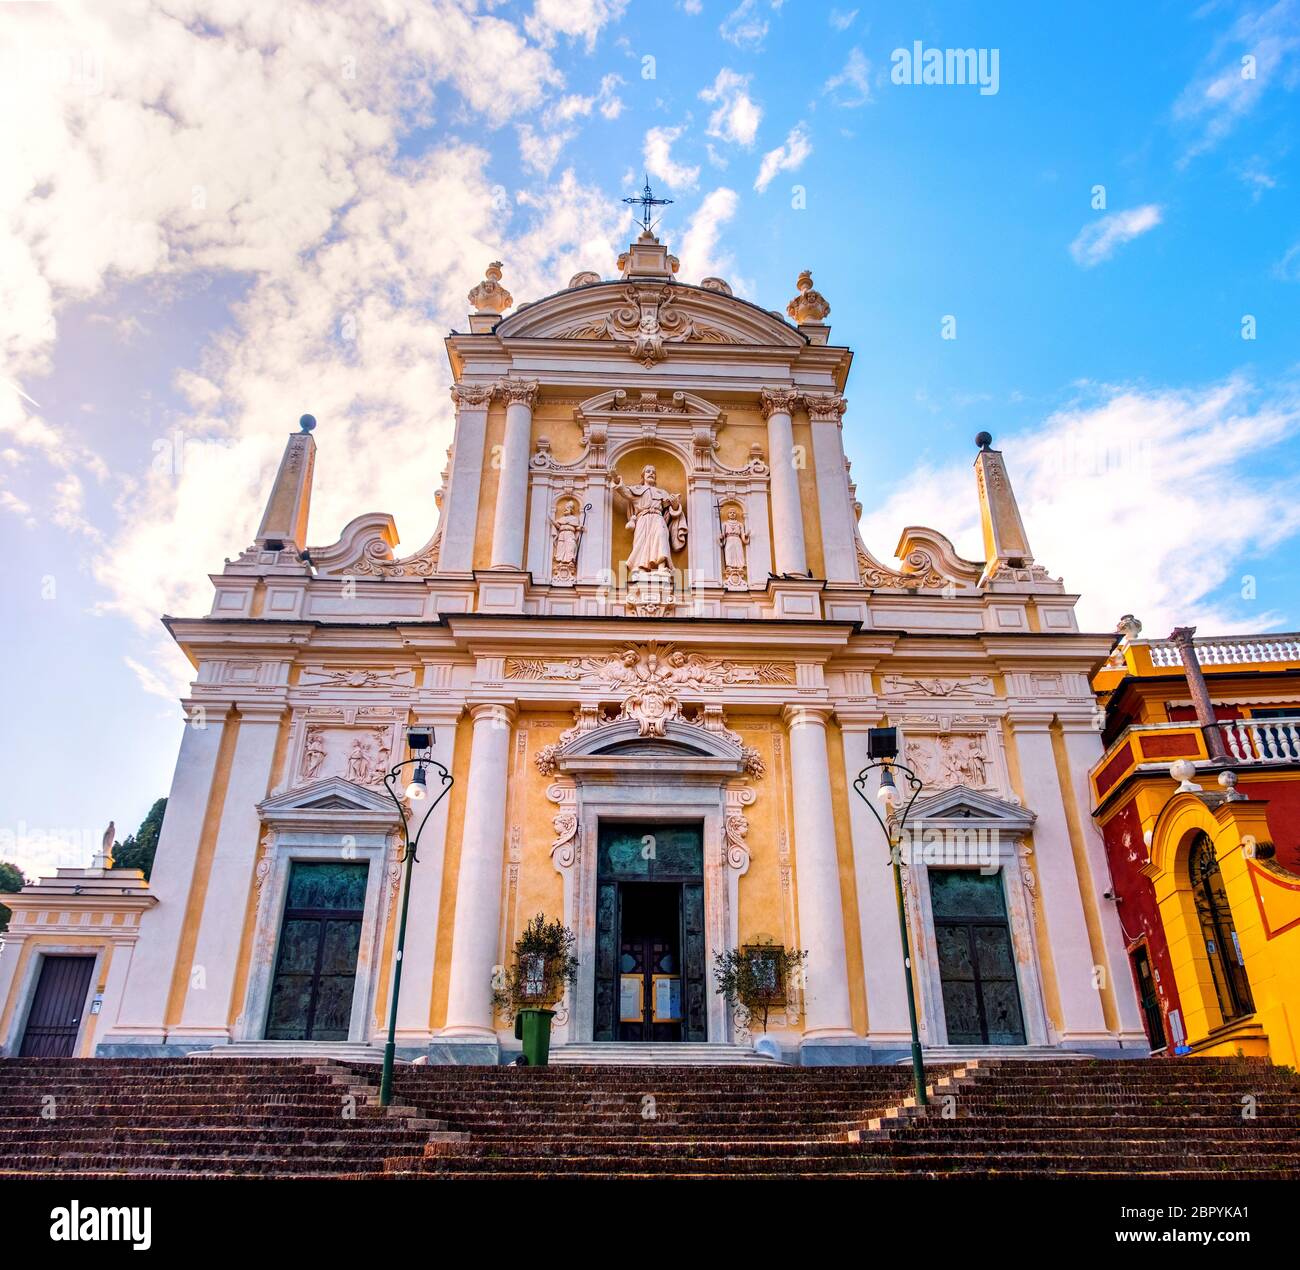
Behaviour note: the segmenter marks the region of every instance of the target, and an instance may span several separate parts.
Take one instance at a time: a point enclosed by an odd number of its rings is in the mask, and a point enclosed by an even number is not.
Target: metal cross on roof
[[[638,196],[631,196],[623,198],[624,203],[634,205],[638,204],[642,206],[641,221],[643,231],[648,234],[653,229],[652,211],[655,206],[672,204],[675,200],[654,197],[649,185],[647,172],[645,179],[645,184],[642,193]]]

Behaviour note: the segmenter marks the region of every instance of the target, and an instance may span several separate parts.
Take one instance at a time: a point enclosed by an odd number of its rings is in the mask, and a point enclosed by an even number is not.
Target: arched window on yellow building
[[[1241,962],[1238,943],[1230,906],[1213,844],[1207,833],[1199,832],[1191,845],[1188,864],[1194,899],[1223,1023],[1253,1012],[1255,1007],[1245,969]]]

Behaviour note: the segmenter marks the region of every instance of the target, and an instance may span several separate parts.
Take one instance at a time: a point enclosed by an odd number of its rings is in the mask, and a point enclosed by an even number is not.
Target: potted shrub
[[[762,1032],[767,1030],[770,1009],[786,1005],[791,986],[807,956],[807,950],[790,950],[769,940],[715,953],[714,973],[717,991],[733,1009],[740,1008],[746,1027],[760,1019]]]
[[[526,926],[515,943],[513,963],[506,968],[493,992],[493,1004],[514,1021],[516,1038],[523,1041],[523,1065],[546,1065],[548,1061],[551,1024],[555,1012],[553,1008],[563,995],[567,985],[577,981],[578,958],[573,954],[576,937],[559,919],[548,921],[544,913],[538,913]]]

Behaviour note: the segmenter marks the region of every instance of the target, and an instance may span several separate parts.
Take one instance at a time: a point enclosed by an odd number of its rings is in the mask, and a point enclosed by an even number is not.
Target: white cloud
[[[823,86],[823,95],[831,94],[839,106],[851,108],[866,104],[871,98],[871,89],[869,77],[870,65],[860,48],[854,47],[850,52],[842,70],[828,79]]]
[[[1172,107],[1174,120],[1198,131],[1180,160],[1181,165],[1219,145],[1251,111],[1274,85],[1290,92],[1300,83],[1300,10],[1289,0],[1282,0],[1261,9],[1243,14],[1225,34],[1207,60],[1208,69],[1189,84]]]
[[[598,34],[605,25],[620,19],[627,6],[627,0],[536,0],[533,13],[525,22],[525,28],[532,37],[546,46],[552,44],[556,34],[583,40],[588,51],[594,49]]]
[[[741,48],[756,50],[760,48],[769,30],[769,22],[762,16],[757,0],[741,0],[740,4],[728,14],[719,27],[719,34],[726,40]]]
[[[709,136],[738,144],[746,148],[752,147],[763,114],[762,110],[749,96],[747,91],[751,76],[739,74],[727,68],[721,68],[712,86],[701,91],[700,99],[717,106],[710,116],[706,131]]]
[[[578,118],[588,118],[595,109],[607,120],[619,118],[625,105],[616,90],[626,82],[618,73],[608,73],[602,77],[597,93],[592,95],[573,94],[564,96],[548,106],[544,114],[544,120],[548,126],[568,123]]]
[[[700,169],[698,165],[693,166],[678,163],[672,156],[672,148],[685,132],[684,126],[672,127],[655,127],[648,130],[644,136],[643,155],[644,165],[649,175],[659,177],[671,187],[684,190],[693,189],[698,183]]]
[[[682,278],[694,282],[704,277],[725,271],[732,261],[730,256],[718,250],[722,226],[733,218],[739,203],[739,198],[735,191],[726,187],[718,187],[706,196],[688,223],[679,250]]]
[[[1274,267],[1274,275],[1282,281],[1293,282],[1300,282],[1300,241],[1290,247]]]
[[[1108,631],[1123,612],[1134,612],[1154,635],[1185,622],[1199,625],[1206,634],[1262,630],[1281,620],[1261,590],[1258,610],[1248,601],[1220,602],[1212,594],[1251,573],[1250,558],[1300,534],[1300,509],[1286,480],[1262,478],[1259,470],[1294,447],[1300,428],[1300,397],[1288,391],[1264,398],[1245,379],[1233,379],[1200,390],[1109,388],[1052,415],[1033,431],[994,440],[1003,450],[1036,559],[1081,596],[1078,611],[1084,629]],[[922,467],[897,484],[887,502],[863,516],[864,541],[882,558],[905,524],[925,524],[945,532],[967,558],[982,558],[977,497],[968,459],[939,468]]]
[[[835,29],[841,31],[847,30],[855,21],[859,11],[855,9],[846,12],[838,9],[832,9],[828,19],[830,25]]]
[[[779,172],[785,170],[795,171],[813,151],[807,131],[802,123],[793,128],[782,145],[764,154],[754,186],[756,191],[763,192]]]
[[[1076,263],[1085,268],[1090,268],[1110,258],[1119,247],[1158,226],[1162,219],[1162,208],[1155,204],[1147,204],[1135,208],[1109,214],[1098,218],[1084,226],[1068,248]]]
[[[530,124],[519,124],[517,128],[521,161],[529,169],[545,177],[549,177],[562,149],[576,134],[571,130],[543,133],[537,133]]]

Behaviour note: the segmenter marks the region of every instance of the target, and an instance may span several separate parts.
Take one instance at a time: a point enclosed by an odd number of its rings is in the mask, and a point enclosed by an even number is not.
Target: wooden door
[[[94,956],[62,956],[50,955],[43,958],[35,994],[20,1049],[20,1057],[63,1058],[74,1055],[95,962]]]

